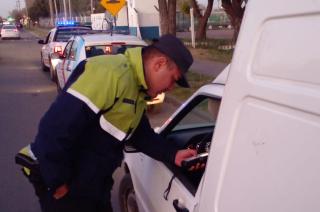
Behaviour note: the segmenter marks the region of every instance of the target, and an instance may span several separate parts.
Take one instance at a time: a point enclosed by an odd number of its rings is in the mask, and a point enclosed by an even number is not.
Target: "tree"
[[[15,9],[10,12],[10,16],[12,17],[17,21],[18,21],[23,18],[23,15],[26,14],[25,9],[18,11],[20,10]]]
[[[74,16],[84,15],[86,16],[91,14],[91,1],[87,0],[77,0],[75,4],[74,2],[72,5],[72,12]],[[101,13],[105,12],[105,10],[102,5],[101,5],[99,0],[93,0],[93,3],[94,13]],[[56,2],[59,3],[59,1]]]
[[[222,6],[229,18],[234,29],[233,42],[235,43],[237,39],[239,32],[242,20],[244,13],[245,8],[247,1],[248,0],[222,0]]]
[[[208,0],[208,2],[207,6],[203,15],[201,13],[199,5],[197,1],[195,0],[191,0],[190,2],[192,7],[194,11],[194,15],[197,19],[198,21],[198,25],[196,33],[196,38],[201,40],[206,39],[206,28],[208,20],[209,16],[210,17],[213,6],[213,0]]]
[[[159,9],[160,19],[160,23],[161,33],[164,34],[169,34],[176,35],[176,0],[158,0]]]
[[[190,15],[190,3],[187,1],[183,1],[182,3],[181,1],[179,5],[178,5],[180,9],[181,12],[187,15]]]
[[[31,7],[30,6],[29,12],[29,16],[34,20],[39,20],[40,17],[49,17],[49,9],[48,0],[35,0]]]

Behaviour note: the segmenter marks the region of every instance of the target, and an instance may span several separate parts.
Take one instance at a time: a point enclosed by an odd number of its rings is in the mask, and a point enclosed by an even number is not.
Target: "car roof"
[[[84,41],[86,46],[87,45],[92,45],[110,43],[125,43],[131,45],[140,45],[145,46],[148,44],[147,43],[137,37],[132,35],[114,34],[113,35],[107,34],[84,34],[86,35],[81,35],[81,37]]]
[[[16,26],[12,24],[6,24],[2,26],[4,27],[3,28],[11,27],[15,27],[16,29]]]

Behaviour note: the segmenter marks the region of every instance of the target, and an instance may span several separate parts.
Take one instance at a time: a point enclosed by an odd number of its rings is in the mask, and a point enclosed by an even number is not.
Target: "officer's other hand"
[[[66,195],[68,193],[69,189],[67,185],[65,184],[63,184],[63,185],[57,188],[53,196],[54,198],[58,200],[59,199],[60,199]]]
[[[197,150],[193,149],[185,149],[177,151],[175,158],[175,164],[180,167],[181,167],[181,165],[182,161],[186,159],[197,155]]]

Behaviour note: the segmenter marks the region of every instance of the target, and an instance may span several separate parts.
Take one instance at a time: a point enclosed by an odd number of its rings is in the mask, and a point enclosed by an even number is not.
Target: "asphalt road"
[[[37,200],[30,185],[14,162],[14,156],[17,151],[32,141],[36,133],[38,123],[42,115],[46,110],[56,95],[55,85],[50,82],[48,74],[41,71],[39,60],[39,51],[40,47],[34,37],[30,34],[22,33],[22,40],[0,40],[0,125],[0,168],[1,172],[0,179],[0,211],[7,212],[36,212],[40,211]]]
[[[0,212],[40,212],[39,204],[31,186],[20,171],[18,166],[14,162],[14,155],[23,147],[33,141],[37,131],[37,127],[40,119],[56,96],[56,88],[54,83],[50,81],[49,74],[42,71],[40,64],[40,47],[35,36],[23,31],[21,40],[0,40],[0,141]],[[175,104],[165,103],[160,113],[150,115],[152,126],[160,126],[178,106]],[[124,172],[120,169],[114,174],[115,184],[113,189],[112,204],[113,202],[115,212],[119,211],[117,196],[117,191],[119,182]]]

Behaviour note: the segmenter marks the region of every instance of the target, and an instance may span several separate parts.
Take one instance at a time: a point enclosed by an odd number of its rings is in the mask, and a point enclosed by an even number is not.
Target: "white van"
[[[208,123],[196,118],[203,117],[203,109],[209,108],[211,99],[218,100],[217,91],[210,85],[200,89],[186,104],[182,106],[158,132],[173,142],[184,145],[197,145],[209,153],[205,171],[197,173],[192,173],[176,167],[156,161],[141,153],[126,154],[125,160],[127,173],[122,185],[122,200],[124,211],[127,209],[151,212],[187,211],[192,212],[287,212],[320,211],[320,152],[320,11],[320,0],[250,0],[247,5],[241,29],[224,91],[217,122]],[[197,102],[203,96],[209,97],[209,101],[195,111],[196,115],[186,118],[186,124],[182,124],[184,119],[192,108],[196,108]]]

